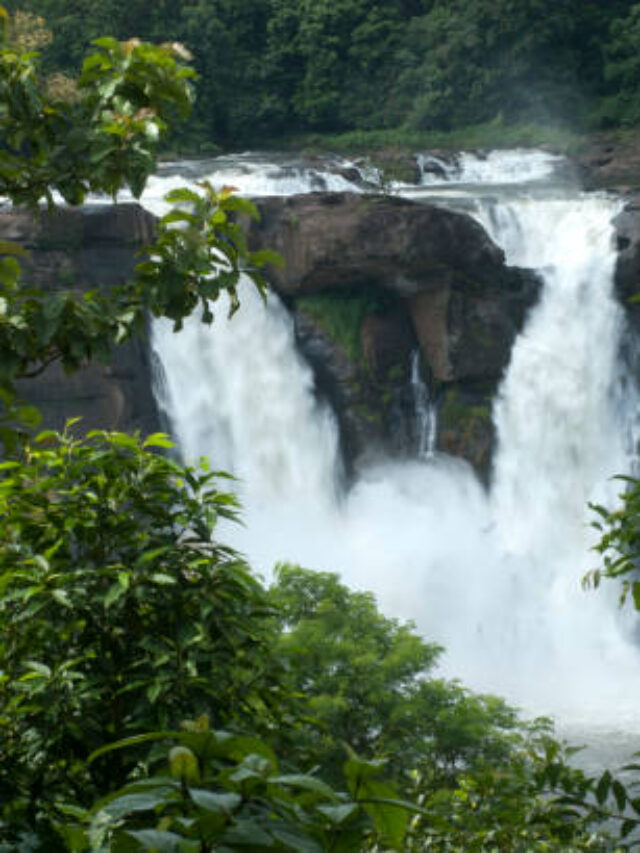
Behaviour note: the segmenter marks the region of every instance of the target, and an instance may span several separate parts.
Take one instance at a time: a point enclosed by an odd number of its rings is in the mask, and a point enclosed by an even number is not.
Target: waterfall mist
[[[386,614],[412,619],[427,637],[446,645],[445,674],[459,677],[473,689],[502,694],[532,713],[552,713],[569,722],[640,729],[640,655],[633,635],[634,615],[618,612],[613,584],[595,593],[581,590],[581,575],[596,564],[588,501],[613,502],[617,491],[611,475],[628,471],[633,450],[637,400],[618,358],[623,315],[613,297],[614,256],[612,221],[618,206],[607,197],[540,193],[525,187],[505,198],[487,198],[481,187],[466,193],[464,204],[505,250],[509,263],[538,268],[544,282],[542,294],[517,341],[493,411],[498,438],[491,489],[487,493],[466,463],[429,452],[411,462],[382,462],[363,471],[347,494],[339,495],[338,435],[332,413],[314,400],[312,371],[295,350],[291,317],[272,294],[266,308],[247,284],[241,289],[241,311],[229,322],[222,304],[211,329],[194,316],[176,336],[164,322],[153,323],[153,346],[166,375],[160,400],[169,417],[183,454],[190,461],[207,454],[214,468],[230,469],[238,478],[246,526],[225,530],[225,537],[246,553],[254,568],[268,576],[276,560],[296,561],[309,568],[339,572],[348,584],[375,592]],[[511,152],[483,159],[459,159],[453,184],[514,184],[517,173],[532,181],[547,178],[558,164],[550,155]],[[446,178],[405,194],[434,191],[441,197],[451,183]],[[290,172],[276,184],[284,194],[291,192]],[[230,184],[222,164],[211,179]],[[309,189],[308,175],[299,174],[299,192]],[[146,196],[150,208],[158,210],[154,196]],[[242,189],[252,192],[248,177]]]

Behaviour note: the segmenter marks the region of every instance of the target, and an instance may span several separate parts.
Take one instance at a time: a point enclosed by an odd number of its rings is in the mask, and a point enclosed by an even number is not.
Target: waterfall
[[[163,401],[185,458],[209,455],[215,468],[228,468],[239,478],[246,527],[224,533],[267,576],[277,560],[292,560],[311,568],[340,572],[349,585],[374,591],[387,614],[414,620],[425,636],[446,646],[445,671],[478,690],[502,694],[534,713],[557,713],[565,720],[640,729],[640,660],[627,619],[616,610],[614,586],[590,594],[580,590],[581,575],[596,564],[586,502],[615,500],[610,476],[629,470],[631,421],[638,402],[617,359],[623,319],[613,297],[612,219],[617,205],[606,197],[524,192],[486,201],[481,185],[465,201],[514,263],[538,268],[544,281],[542,295],[517,342],[493,412],[498,436],[493,484],[489,495],[464,463],[438,454],[429,463],[382,461],[364,471],[347,495],[337,498],[338,443],[334,418],[315,401],[312,374],[296,352],[290,318],[275,296],[265,309],[247,285],[241,289],[241,311],[229,322],[222,305],[211,329],[193,317],[178,336],[160,321],[153,326],[153,346],[166,374]],[[504,183],[514,184],[518,165],[527,182],[549,178],[557,162],[551,155],[515,153],[460,159],[456,180],[468,181],[472,163],[476,178],[497,185],[502,162]],[[423,418],[424,452],[429,450],[427,406],[417,371],[414,388],[417,417]],[[446,177],[437,188],[439,200],[448,192]],[[283,181],[274,191],[290,192],[291,184]],[[302,175],[298,187],[306,192],[307,179]]]
[[[420,369],[420,352],[417,348],[412,354],[411,363],[410,379],[415,415],[417,446],[417,456],[424,459],[430,459],[434,457],[437,434],[437,415],[435,406],[429,398],[429,391],[422,377]]]
[[[494,409],[499,445],[496,461],[493,494],[496,519],[507,519],[510,507],[518,506],[520,523],[503,524],[501,536],[509,552],[528,553],[541,538],[557,553],[569,545],[567,534],[578,531],[588,500],[607,500],[606,485],[611,474],[627,470],[629,448],[624,444],[639,401],[629,387],[623,397],[624,373],[618,359],[624,316],[612,293],[615,258],[612,219],[621,206],[616,201],[595,197],[577,200],[525,201],[484,207],[477,215],[498,244],[504,246],[509,263],[538,267],[546,283],[540,301],[513,350],[510,366]]]

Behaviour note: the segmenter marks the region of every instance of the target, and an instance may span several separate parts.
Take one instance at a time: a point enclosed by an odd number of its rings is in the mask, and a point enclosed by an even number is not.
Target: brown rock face
[[[449,418],[439,446],[466,458],[486,476],[493,440],[491,418],[478,418],[478,412],[490,410],[491,398],[509,360],[512,343],[539,291],[539,281],[533,273],[504,266],[504,255],[479,225],[466,215],[393,197],[319,193],[309,195],[258,200],[262,221],[251,229],[250,240],[254,248],[274,248],[285,257],[284,267],[270,272],[272,284],[294,310],[300,345],[316,369],[319,387],[329,396],[340,421],[348,459],[356,459],[373,446],[388,451],[411,450],[412,412],[409,384],[411,353],[419,345],[431,391],[445,400],[450,390],[456,393],[455,418]],[[347,336],[335,318],[351,314],[356,327]],[[366,304],[360,313],[351,309],[359,300]],[[473,418],[473,429],[465,421],[466,416]]]
[[[315,193],[285,198],[266,198],[257,202],[263,220],[252,228],[251,237],[256,247],[275,249],[284,256],[284,268],[271,270],[271,282],[280,293],[288,295],[309,293],[358,285],[381,286],[404,297],[426,290],[440,290],[444,277],[454,276],[459,283],[466,280],[483,285],[497,286],[496,277],[504,278],[504,254],[489,238],[480,225],[465,215],[395,197],[362,195],[343,193]]]
[[[615,220],[616,236],[618,252],[615,275],[615,283],[618,296],[632,323],[636,328],[640,328],[640,304],[630,301],[640,293],[640,194],[631,197],[625,207]]]
[[[15,240],[27,248],[29,253],[24,265],[26,279],[45,287],[64,289],[79,287],[108,287],[125,282],[136,261],[136,252],[153,238],[154,218],[136,204],[88,206],[82,209],[60,208],[51,213],[44,212],[35,218],[24,211],[0,210],[0,239]],[[20,382],[20,394],[41,408],[45,427],[60,429],[69,417],[82,416],[81,429],[103,428],[148,433],[158,429],[160,421],[151,389],[151,370],[148,349],[144,341],[133,341],[115,349],[110,365],[92,364],[69,377],[55,363],[40,376]]]

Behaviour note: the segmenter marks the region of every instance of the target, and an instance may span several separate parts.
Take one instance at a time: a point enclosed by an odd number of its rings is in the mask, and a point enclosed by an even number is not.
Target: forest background
[[[636,126],[640,121],[640,5],[627,0],[610,0],[606,3],[581,0],[158,0],[154,2],[110,0],[26,0],[7,4],[10,12],[19,9],[43,16],[55,38],[42,48],[45,69],[77,72],[90,40],[108,32],[121,40],[135,37],[156,42],[182,41],[192,53],[199,77],[195,110],[189,123],[169,140],[177,150],[205,153],[245,146],[260,147],[314,141],[314,135],[340,135],[335,141],[360,145],[380,140],[388,144],[435,133],[432,142],[441,143],[454,132],[456,143],[465,139],[464,129],[481,127],[480,144],[504,143],[505,131],[535,127],[539,143],[562,132],[581,133]]]

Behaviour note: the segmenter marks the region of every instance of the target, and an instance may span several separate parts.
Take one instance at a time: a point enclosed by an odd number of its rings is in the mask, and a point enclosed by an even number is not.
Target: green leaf
[[[326,816],[333,825],[340,826],[358,813],[359,809],[358,805],[354,803],[346,803],[337,805],[318,805],[316,810]]]
[[[30,671],[38,674],[48,679],[52,677],[52,671],[50,667],[42,663],[33,660],[29,660],[25,662],[26,668]]]
[[[256,820],[246,819],[237,820],[237,821],[231,829],[227,831],[221,840],[223,848],[229,845],[235,845],[241,848],[245,846],[251,849],[260,849],[261,846],[269,849],[276,848],[276,842],[272,835],[266,831]]]
[[[249,259],[252,264],[256,266],[261,266],[268,264],[280,268],[284,266],[284,260],[283,256],[276,252],[271,250],[260,250],[249,254]]]
[[[627,803],[627,796],[626,789],[619,780],[613,780],[612,787],[613,794],[618,808],[620,812],[624,811]]]
[[[197,216],[182,210],[173,210],[162,217],[161,221],[162,225],[168,225],[176,223],[188,223],[186,224],[198,227],[199,224],[199,220]]]
[[[165,573],[157,572],[151,575],[150,580],[157,585],[168,586],[177,584],[177,579]]]
[[[35,429],[42,421],[42,416],[38,408],[34,406],[20,406],[16,411],[16,417],[22,424],[31,429]]]
[[[195,788],[189,788],[189,796],[197,806],[205,811],[231,816],[233,812],[239,808],[242,802],[242,797],[234,793],[215,793],[207,790]]]
[[[169,787],[158,787],[153,790],[139,793],[130,793],[119,796],[107,803],[101,806],[101,810],[108,812],[112,817],[121,818],[129,814],[144,811],[153,811],[159,807],[166,805],[170,798],[176,795],[175,790]]]
[[[240,196],[232,195],[222,199],[221,203],[225,210],[229,210],[245,214],[255,221],[259,220],[260,216],[255,204],[248,199],[239,197]]]
[[[201,196],[197,193],[185,187],[172,190],[165,195],[165,200],[171,204],[188,203],[197,204],[201,202]]]
[[[148,687],[146,691],[146,695],[150,703],[153,704],[155,703],[163,692],[164,686],[161,681],[156,681]]]
[[[170,730],[158,731],[150,732],[122,739],[107,745],[101,747],[90,754],[87,760],[90,763],[107,754],[114,751],[125,749],[145,743],[162,740],[168,740],[173,738],[176,733]]]
[[[192,782],[198,781],[200,773],[197,759],[193,752],[188,748],[184,746],[177,746],[172,748],[169,754],[169,762],[171,774],[175,777]]]
[[[380,775],[386,765],[386,761],[377,759],[373,760],[367,760],[359,757],[352,752],[352,757],[347,760],[343,766],[343,770],[352,795],[353,795],[359,784],[366,780],[374,778]]]
[[[54,589],[52,592],[52,597],[60,604],[69,609],[73,609],[73,604],[66,590],[60,589]]]
[[[269,778],[269,784],[281,785],[287,787],[297,788],[318,794],[328,799],[333,800],[337,799],[337,795],[330,786],[321,780],[313,776],[301,774],[288,774]]]
[[[104,602],[103,602],[105,610],[117,601],[126,593],[127,589],[119,580],[112,584],[107,591],[104,597]]]
[[[601,776],[598,782],[595,790],[595,794],[598,804],[602,806],[605,802],[611,789],[612,779],[610,772],[607,769]]]
[[[146,829],[144,830],[127,830],[125,835],[137,841],[142,850],[152,853],[178,853],[182,848],[182,837],[174,832],[158,830]]]
[[[157,447],[165,449],[170,449],[175,447],[175,443],[164,433],[153,433],[145,439],[142,446],[146,449],[150,447]]]

